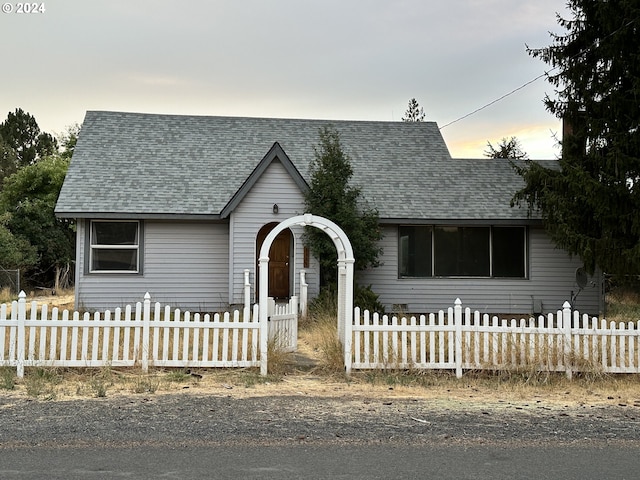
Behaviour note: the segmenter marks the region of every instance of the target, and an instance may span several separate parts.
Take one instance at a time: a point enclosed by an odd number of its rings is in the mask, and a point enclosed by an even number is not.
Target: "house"
[[[470,308],[495,313],[536,313],[558,310],[566,300],[573,300],[581,311],[598,313],[602,310],[601,276],[594,276],[584,285],[575,283],[579,261],[556,248],[545,234],[539,218],[529,216],[526,208],[510,207],[510,199],[523,183],[505,159],[452,159],[436,123],[347,121],[191,116],[88,111],[56,208],[57,216],[77,219],[76,305],[89,309],[106,308],[139,301],[147,290],[159,301],[185,308],[209,311],[243,303],[244,270],[248,268],[255,296],[258,251],[268,232],[280,221],[305,212],[303,196],[321,127],[331,125],[338,131],[353,168],[353,183],[362,188],[362,198],[377,209],[384,232],[382,266],[355,274],[359,284],[371,285],[386,308],[425,313],[451,306],[457,296]],[[301,227],[283,232],[272,245],[270,256],[270,296],[285,298],[299,291],[299,271],[304,267],[311,297],[319,291],[316,262],[303,245]]]

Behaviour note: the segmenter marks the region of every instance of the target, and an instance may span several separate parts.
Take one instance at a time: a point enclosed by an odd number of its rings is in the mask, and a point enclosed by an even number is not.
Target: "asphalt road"
[[[128,478],[144,479],[241,478],[328,478],[547,479],[640,479],[640,408],[633,406],[552,406],[541,404],[457,403],[436,400],[372,398],[325,398],[298,396],[238,398],[219,396],[168,394],[65,401],[42,401],[20,398],[0,398],[0,479],[95,479]]]
[[[402,445],[349,445],[343,446],[322,444],[317,445],[259,446],[253,445],[245,446],[239,445],[191,448],[165,446],[141,446],[125,448],[20,449],[2,453],[9,456],[1,461],[0,479],[111,479],[124,478],[147,479],[297,479],[301,478],[324,479],[397,479],[401,478],[448,479],[634,479],[639,478],[637,447],[617,448],[575,446],[549,447],[496,447],[477,445],[420,446]]]

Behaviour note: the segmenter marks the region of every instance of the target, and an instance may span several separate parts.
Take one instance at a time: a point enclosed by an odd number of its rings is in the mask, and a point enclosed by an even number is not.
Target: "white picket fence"
[[[454,306],[434,314],[400,318],[355,310],[353,324],[345,326],[345,369],[348,374],[353,369],[453,369],[460,378],[464,370],[529,370],[565,372],[570,379],[574,372],[640,373],[640,322],[616,323],[572,311],[568,303],[558,312],[537,318],[501,319],[463,308],[461,300],[457,299]],[[22,291],[19,300],[0,307],[0,366],[15,366],[19,377],[24,376],[24,367],[37,366],[64,367],[139,366],[146,372],[150,367],[262,367],[266,359],[260,356],[260,338],[259,306],[245,307],[242,312],[211,314],[192,313],[151,302],[150,294],[134,306],[91,314],[39,307],[32,301],[28,314],[26,295]],[[279,348],[289,351],[297,350],[298,300],[294,296],[288,304],[280,305],[270,300],[266,333],[271,340],[277,340]]]
[[[17,376],[23,377],[25,367],[34,366],[65,367],[139,366],[146,372],[150,365],[158,367],[259,367],[259,307],[244,308],[242,314],[237,310],[232,313],[200,314],[151,303],[150,294],[146,294],[143,302],[110,311],[82,314],[54,308],[50,311],[46,305],[39,307],[35,301],[30,304],[30,312],[27,316],[26,295],[21,291],[18,301],[12,302],[10,310],[6,304],[0,305],[0,365],[17,367]],[[285,306],[279,306],[272,312],[270,325],[283,332],[297,332],[297,298]],[[290,338],[279,332],[277,336],[291,342]],[[291,326],[295,316],[295,331]]]
[[[406,318],[382,316],[355,308],[354,323],[347,332],[347,348],[345,352],[346,371],[361,369],[401,368],[406,369],[453,369],[460,378],[464,370],[509,370],[530,369],[563,372],[570,378],[574,372],[585,371],[609,373],[640,373],[640,322],[616,323],[572,311],[568,301],[556,314],[524,319],[501,319],[463,309],[461,300],[457,299],[454,306],[437,314]]]

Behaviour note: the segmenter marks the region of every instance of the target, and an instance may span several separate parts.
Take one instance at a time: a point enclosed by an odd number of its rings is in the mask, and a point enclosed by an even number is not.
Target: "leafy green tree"
[[[63,158],[71,158],[74,152],[75,148],[81,128],[78,123],[74,123],[74,124],[67,126],[65,131],[60,134],[57,139],[60,146],[60,153]]]
[[[18,158],[16,154],[14,149],[12,148],[0,137],[0,191],[2,188],[2,183],[5,178],[12,174],[17,170]]]
[[[571,0],[567,3],[572,17],[568,19],[558,17],[558,24],[566,30],[563,34],[552,34],[552,43],[550,47],[528,50],[531,55],[554,67],[547,80],[555,87],[555,98],[546,97],[545,104],[551,113],[564,120],[566,126],[558,169],[546,168],[538,163],[530,162],[517,170],[527,185],[514,196],[514,203],[527,203],[530,209],[538,209],[543,216],[547,230],[557,245],[580,257],[589,271],[599,267],[606,272],[614,274],[639,274],[640,268],[640,60],[640,0]]]
[[[419,104],[415,98],[413,98],[408,102],[408,107],[402,119],[403,122],[421,122],[425,120],[425,116],[423,108]]]
[[[13,149],[17,157],[17,168],[35,163],[40,158],[44,156],[54,154],[57,150],[57,142],[50,134],[41,132],[39,127],[34,117],[20,108],[16,108],[15,112],[9,112],[6,120],[0,124],[0,134],[5,144]]]
[[[319,130],[319,145],[315,147],[315,157],[311,165],[311,179],[309,189],[305,194],[306,211],[330,219],[342,228],[352,244],[355,260],[354,270],[358,270],[379,265],[378,257],[382,251],[377,242],[382,238],[377,211],[359,203],[361,192],[359,188],[349,185],[353,172],[349,158],[342,148],[339,132],[333,128],[325,127]],[[305,241],[320,264],[322,285],[330,285],[337,282],[336,269],[336,249],[331,239],[323,232],[314,228],[308,228],[305,232]]]
[[[484,151],[484,155],[489,158],[515,159],[520,160],[528,159],[528,156],[522,149],[520,142],[516,137],[512,136],[510,139],[504,138],[498,143],[497,148],[493,146],[490,142],[487,142],[488,149]]]
[[[37,254],[36,250],[28,241],[23,238],[14,236],[6,226],[10,218],[10,214],[7,213],[0,215],[0,267],[6,269],[20,269],[31,268],[37,263]]]
[[[26,242],[34,247],[37,254],[37,262],[28,273],[32,281],[47,285],[54,284],[57,290],[63,282],[63,273],[69,271],[69,267],[74,259],[75,237],[74,226],[69,220],[56,218],[53,210],[70,161],[59,156],[49,156],[34,164],[22,168],[5,180],[4,187],[0,194],[0,212],[10,213],[5,225],[13,236]]]

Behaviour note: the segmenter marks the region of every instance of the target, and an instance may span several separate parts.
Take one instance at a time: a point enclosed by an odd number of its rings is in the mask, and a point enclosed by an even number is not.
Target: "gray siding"
[[[229,256],[230,269],[233,273],[229,280],[229,304],[239,304],[243,302],[244,286],[244,270],[249,268],[252,287],[252,301],[256,298],[255,287],[257,250],[256,252],[256,238],[259,231],[264,225],[273,222],[280,222],[293,216],[304,214],[304,199],[303,194],[280,162],[275,159],[231,215],[230,220]],[[299,294],[299,272],[303,265],[302,227],[291,228],[294,239],[294,252],[291,273],[294,282],[292,294]],[[307,280],[310,296],[314,296],[318,289],[318,275],[312,258],[311,268],[307,269]],[[278,204],[279,210],[278,214],[273,213],[273,204]]]
[[[451,278],[424,278],[420,279],[398,278],[398,243],[396,226],[385,226],[382,244],[384,251],[381,267],[358,273],[357,278],[358,283],[371,286],[389,311],[393,311],[395,305],[406,305],[407,311],[414,313],[425,313],[449,308],[458,296],[466,307],[489,313],[518,313],[527,314],[533,311],[534,301],[541,302],[543,311],[553,312],[561,308],[565,301],[570,301],[572,291],[576,291],[575,278],[575,269],[581,265],[578,259],[570,259],[564,251],[555,248],[542,229],[529,228],[529,279]],[[602,309],[602,296],[598,285],[602,283],[596,278],[595,286],[589,286],[580,293],[575,304],[576,308],[586,313],[598,314]]]
[[[83,268],[78,268],[76,286],[76,306],[89,310],[111,308],[141,301],[146,291],[151,294],[152,300],[182,308],[203,311],[217,310],[227,306],[228,292],[228,225],[223,223],[201,222],[172,222],[144,221],[143,271],[142,275],[128,274],[86,274]],[[77,265],[84,265],[85,247],[85,228],[90,224],[88,220],[78,222],[78,242]]]

